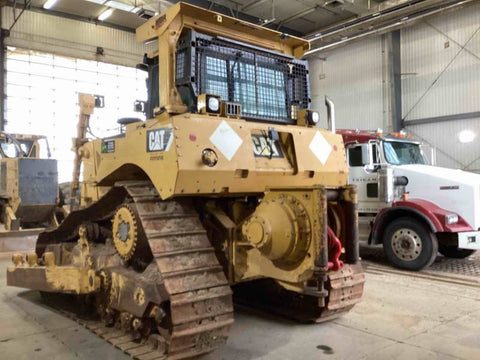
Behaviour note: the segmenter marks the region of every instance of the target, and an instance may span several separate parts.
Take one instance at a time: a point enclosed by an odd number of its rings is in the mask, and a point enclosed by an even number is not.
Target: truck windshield
[[[395,165],[414,164],[427,164],[419,145],[414,143],[403,142],[397,141],[384,141],[383,144],[384,149],[385,157],[388,163]]]

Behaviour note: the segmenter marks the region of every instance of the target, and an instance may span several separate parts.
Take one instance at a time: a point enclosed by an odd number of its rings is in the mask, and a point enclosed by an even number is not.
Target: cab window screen
[[[206,93],[218,95],[222,97],[223,99],[228,98],[227,63],[225,60],[219,59],[212,57],[206,56],[205,59],[206,62],[204,71],[205,75],[205,87]]]
[[[222,100],[236,102],[241,104],[243,117],[252,119],[288,123],[294,123],[297,109],[308,108],[309,100],[308,75],[307,62],[260,49],[225,39],[220,39],[190,31],[179,43],[177,55],[176,84],[183,96],[184,104],[189,102],[186,96],[195,97],[202,93],[206,93],[221,96]],[[185,87],[190,89],[188,96]],[[187,57],[191,62],[186,61]]]

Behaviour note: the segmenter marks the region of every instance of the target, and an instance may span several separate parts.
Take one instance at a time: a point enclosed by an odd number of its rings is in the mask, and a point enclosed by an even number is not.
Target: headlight
[[[320,118],[320,116],[318,112],[314,111],[312,112],[311,113],[311,121],[313,124],[317,124],[319,122]]]
[[[447,214],[445,218],[445,223],[448,225],[453,224],[458,222],[458,215],[456,214]]]
[[[320,117],[319,112],[310,110],[311,109],[299,109],[297,115],[297,125],[302,126],[314,126],[319,123],[320,119]]]
[[[210,96],[212,97],[208,97],[208,99],[207,110],[210,112],[217,112],[219,111],[220,103],[219,99],[216,97]]]
[[[220,112],[220,103],[221,99],[220,96],[208,94],[200,94],[197,98],[197,109],[199,113],[204,114],[208,113],[211,114],[219,114]]]

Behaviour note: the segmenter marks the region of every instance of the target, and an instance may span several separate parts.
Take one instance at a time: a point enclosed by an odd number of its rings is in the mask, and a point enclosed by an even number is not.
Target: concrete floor
[[[352,312],[340,319],[321,325],[304,325],[273,317],[241,310],[235,312],[236,321],[233,325],[227,345],[200,359],[205,360],[226,360],[353,359],[480,359],[480,285],[467,285],[389,273],[382,273],[377,270],[367,272],[367,280],[363,302],[356,306]],[[38,293],[5,286],[5,269],[8,263],[2,260],[0,267],[0,359],[34,359],[38,360],[79,359],[125,360],[130,358],[71,320],[63,317],[42,304]]]

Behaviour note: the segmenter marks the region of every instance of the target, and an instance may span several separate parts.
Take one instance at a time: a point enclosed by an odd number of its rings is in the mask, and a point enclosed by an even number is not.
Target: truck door
[[[386,205],[379,202],[377,169],[379,165],[378,147],[376,143],[365,143],[363,144],[356,144],[349,146],[347,152],[349,168],[349,183],[357,186],[358,192],[358,199],[359,213],[370,213],[375,214]]]

